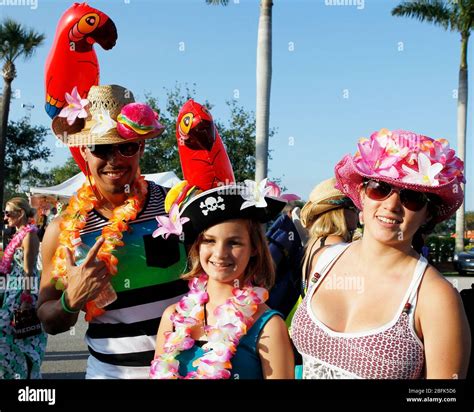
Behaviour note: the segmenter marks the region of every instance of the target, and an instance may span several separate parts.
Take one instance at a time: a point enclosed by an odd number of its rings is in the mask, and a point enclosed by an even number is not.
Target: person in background
[[[39,240],[37,234],[37,227],[29,223],[35,212],[30,206],[27,200],[18,196],[7,201],[4,214],[9,227],[14,227],[16,232],[6,248],[0,266],[0,273],[4,276],[6,288],[4,292],[0,312],[0,379],[37,379],[41,378],[40,368],[45,352],[47,340],[46,332],[42,331],[36,335],[24,338],[16,338],[12,324],[15,310],[19,308],[23,311],[37,307],[40,274],[37,269],[37,262],[39,250]]]
[[[267,302],[268,306],[282,313],[286,319],[298,299],[300,292],[301,265],[304,251],[304,242],[307,238],[307,234],[300,221],[299,216],[299,208],[294,201],[287,203],[279,217],[275,221],[267,232],[266,237],[268,241],[270,251],[276,270],[275,284],[270,291],[270,296]]]
[[[314,257],[323,247],[343,242],[351,242],[353,234],[357,227],[359,211],[354,205],[351,199],[335,188],[336,183],[336,179],[333,177],[323,181],[314,187],[310,195],[309,201],[305,204],[301,212],[301,221],[303,225],[309,233],[309,239],[306,245],[302,270],[302,297],[306,291],[309,272]]]

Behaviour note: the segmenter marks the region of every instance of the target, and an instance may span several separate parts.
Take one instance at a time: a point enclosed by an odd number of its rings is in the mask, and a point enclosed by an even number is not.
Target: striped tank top
[[[129,223],[130,229],[123,233],[124,246],[116,249],[114,253],[119,261],[117,274],[113,276],[111,282],[118,296],[116,301],[106,307],[103,315],[93,319],[89,324],[85,339],[90,353],[87,365],[86,379],[110,378],[115,379],[148,379],[150,364],[154,355],[156,335],[162,314],[167,306],[177,302],[188,290],[187,283],[179,278],[185,269],[186,256],[183,244],[174,239],[153,238],[152,233],[157,227],[155,216],[165,214],[164,206],[165,190],[152,182],[148,182],[148,194],[144,207],[135,220]],[[85,227],[81,231],[82,241],[90,247],[94,244],[103,227],[108,224],[108,219],[93,209],[88,215]]]
[[[423,377],[424,365],[424,346],[414,329],[414,315],[417,298],[417,292],[427,265],[426,259],[421,255],[418,261],[411,282],[393,319],[386,324],[369,331],[346,333],[333,331],[317,318],[311,306],[312,297],[327,275],[335,262],[348,246],[347,244],[337,244],[329,248],[320,255],[307,294],[298,308],[292,321],[291,336],[295,346],[303,358],[303,379],[419,379]]]

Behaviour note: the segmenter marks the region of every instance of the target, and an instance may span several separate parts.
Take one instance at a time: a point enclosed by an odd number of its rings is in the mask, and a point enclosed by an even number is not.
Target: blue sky
[[[388,0],[273,0],[273,68],[270,124],[278,131],[270,143],[273,159],[269,162],[270,176],[281,177],[288,191],[307,198],[314,184],[332,175],[334,165],[345,153],[355,153],[357,139],[381,128],[412,130],[436,138],[445,137],[456,149],[456,99],[452,96],[457,87],[460,46],[459,35],[428,24],[409,19],[392,17],[390,11],[399,1]],[[238,90],[238,103],[250,110],[255,110],[255,68],[259,2],[255,0],[230,0],[227,7],[208,7],[203,0],[97,0],[89,3],[110,16],[118,28],[119,39],[115,48],[107,52],[96,46],[103,84],[117,83],[129,87],[140,100],[149,91],[163,104],[165,97],[164,88],[171,88],[176,83],[196,84],[196,100],[214,103],[213,114],[216,119],[226,122],[230,114],[224,101],[234,98]],[[46,34],[47,40],[30,61],[17,63],[18,76],[12,86],[21,96],[12,102],[10,119],[14,120],[26,115],[22,104],[34,104],[30,120],[35,124],[49,125],[50,121],[44,110],[44,66],[59,18],[73,2],[45,0],[0,0],[1,17],[9,16]],[[474,191],[469,183],[474,181],[473,154],[474,125],[472,121],[474,88],[468,107],[467,186],[467,210],[474,210]],[[45,169],[65,162],[67,150],[57,148],[52,134],[46,142],[55,154]],[[468,60],[472,72],[472,59],[469,53]],[[334,3],[348,3],[353,5],[338,6]],[[156,171],[161,171],[158,158]]]

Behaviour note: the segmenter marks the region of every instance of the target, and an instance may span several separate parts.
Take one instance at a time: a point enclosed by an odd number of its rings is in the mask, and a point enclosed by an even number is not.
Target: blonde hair
[[[305,251],[302,270],[303,270],[303,275],[306,276],[306,271],[311,262],[310,262],[313,252],[313,247],[319,239],[332,235],[341,236],[345,242],[351,242],[351,234],[348,229],[344,213],[344,208],[336,208],[319,215],[309,229],[310,237],[306,246]]]
[[[250,259],[245,272],[243,282],[245,285],[248,281],[254,285],[270,289],[273,285],[275,281],[275,268],[261,223],[250,219],[244,219],[247,223],[247,227],[251,242],[251,246],[255,253]],[[200,262],[199,251],[205,229],[194,242],[189,251],[188,258],[190,270],[186,273],[182,275],[182,279],[188,280],[201,275],[204,271]]]
[[[9,204],[13,206],[14,210],[23,210],[25,211],[25,215],[27,219],[28,220],[34,217],[36,212],[36,210],[30,206],[30,205],[27,199],[20,197],[14,197],[6,202],[6,204]]]
[[[318,239],[324,236],[335,235],[343,237],[345,241],[350,241],[350,234],[347,228],[344,212],[344,208],[337,208],[324,213],[318,216],[314,222],[309,229],[311,239],[315,238]]]

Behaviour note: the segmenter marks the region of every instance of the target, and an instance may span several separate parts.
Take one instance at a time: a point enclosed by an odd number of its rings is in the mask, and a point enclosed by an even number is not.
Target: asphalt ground
[[[81,313],[75,326],[68,331],[57,335],[48,335],[48,340],[46,353],[43,361],[41,370],[43,379],[84,379],[88,355],[89,355],[84,339],[85,334],[87,327],[87,323],[84,319],[84,313]]]

